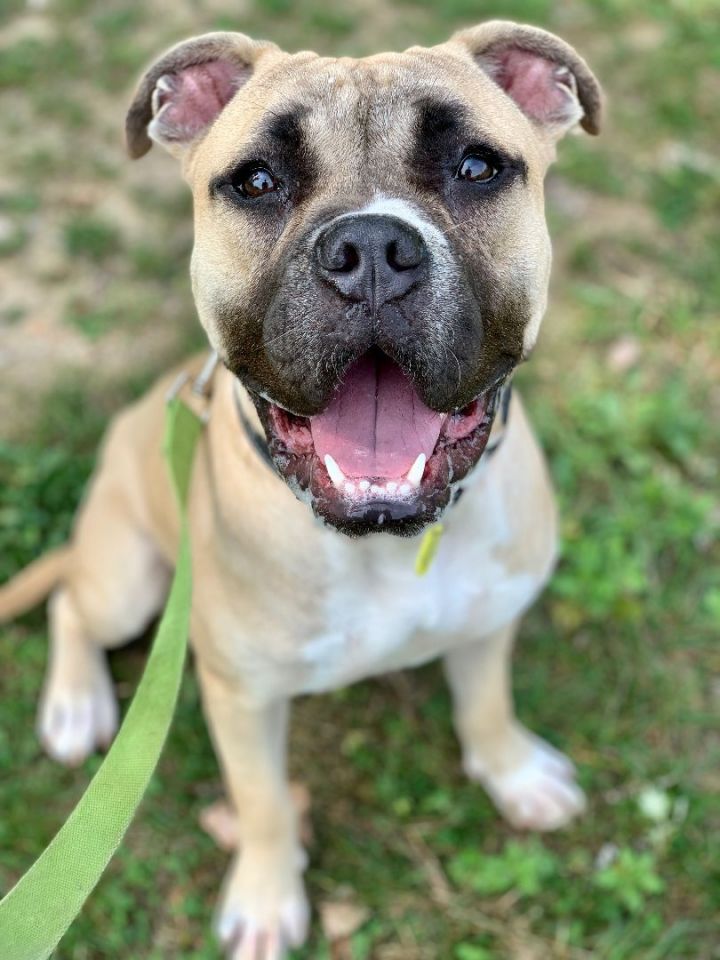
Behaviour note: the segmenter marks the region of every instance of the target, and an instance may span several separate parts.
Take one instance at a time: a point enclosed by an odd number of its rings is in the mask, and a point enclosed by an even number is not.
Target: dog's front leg
[[[539,830],[552,830],[563,826],[584,808],[584,795],[576,783],[574,767],[570,760],[543,740],[527,730],[516,718],[512,701],[510,668],[513,642],[518,625],[517,620],[499,631],[470,644],[453,649],[445,657],[446,672],[453,697],[455,726],[462,749],[464,766],[468,776],[482,784],[499,810],[515,827]]]
[[[237,812],[240,846],[226,877],[217,916],[217,932],[231,960],[281,960],[287,947],[301,946],[307,933],[309,911],[302,880],[305,857],[299,842],[297,818],[286,777],[286,737],[289,706],[286,700],[260,706],[249,699],[246,691],[238,681],[213,672],[200,662],[198,666],[205,712],[231,800]]]

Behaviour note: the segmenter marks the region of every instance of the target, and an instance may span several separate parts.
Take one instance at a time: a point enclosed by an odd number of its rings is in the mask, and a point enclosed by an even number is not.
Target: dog
[[[214,33],[179,43],[152,65],[140,83],[126,119],[129,153],[138,159],[156,142],[177,158],[194,197],[193,290],[201,323],[221,362],[212,380],[209,419],[195,461],[189,506],[195,578],[191,638],[209,727],[238,823],[240,850],[228,870],[217,915],[217,933],[233,960],[277,960],[306,939],[309,913],[302,877],[305,860],[286,776],[286,733],[291,699],[442,657],[453,698],[454,719],[468,776],[482,784],[502,814],[519,829],[556,830],[584,809],[572,762],[519,725],[510,694],[510,655],[519,620],[551,575],[556,556],[556,511],[546,465],[517,394],[508,395],[509,376],[532,352],[546,307],[551,254],[544,213],[543,180],[560,138],[577,125],[596,135],[604,108],[601,90],[589,67],[566,42],[540,29],[496,20],[461,32],[442,45],[356,60],[287,52],[237,33]],[[0,619],[8,619],[50,593],[51,650],[39,717],[40,738],[51,757],[74,765],[113,738],[119,715],[104,652],[138,635],[164,607],[178,544],[180,522],[161,453],[164,400],[173,372],[113,422],[68,546],[35,563],[0,592]],[[443,516],[444,529],[433,564],[422,579],[413,567],[424,532]],[[183,368],[196,377],[202,357]]]

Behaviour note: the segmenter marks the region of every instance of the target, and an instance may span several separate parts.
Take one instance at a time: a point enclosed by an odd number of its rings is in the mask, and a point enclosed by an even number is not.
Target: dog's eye
[[[255,167],[250,169],[245,168],[237,173],[232,182],[234,189],[244,197],[253,199],[278,190],[279,182],[267,167]]]
[[[462,161],[455,176],[459,179],[469,181],[474,183],[487,182],[493,179],[497,176],[499,169],[488,159],[476,154],[469,154]]]

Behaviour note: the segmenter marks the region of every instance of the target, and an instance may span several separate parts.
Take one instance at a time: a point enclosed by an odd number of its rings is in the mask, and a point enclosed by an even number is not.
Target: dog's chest
[[[438,575],[419,578],[413,571],[413,558],[409,551],[406,557],[389,560],[382,564],[364,566],[348,563],[326,593],[324,607],[324,629],[301,646],[309,687],[316,690],[341,684],[367,674],[419,663],[436,653],[436,638],[420,644],[416,643],[418,633],[433,634],[441,628],[453,605],[455,620],[459,614],[457,600],[447,603]]]
[[[333,575],[323,600],[324,629],[303,641],[298,651],[303,664],[304,689],[309,692],[336,687],[368,675],[418,665],[440,655],[453,644],[486,636],[513,618],[531,601],[539,587],[539,579],[531,574],[508,571],[493,550],[503,539],[503,530],[497,527],[474,539],[471,531],[448,532],[428,573],[422,578],[415,573],[414,564],[419,540],[388,540],[379,538],[365,543],[341,542],[333,544],[329,552]]]

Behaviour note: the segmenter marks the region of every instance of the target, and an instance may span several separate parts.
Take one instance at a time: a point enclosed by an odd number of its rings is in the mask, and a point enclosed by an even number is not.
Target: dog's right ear
[[[132,158],[139,158],[149,151],[154,140],[177,156],[206,132],[227,104],[250,78],[258,59],[265,53],[279,50],[273,43],[254,41],[243,34],[231,32],[215,32],[182,42],[171,48],[152,65],[141,79],[126,118],[126,135],[128,152]]]

